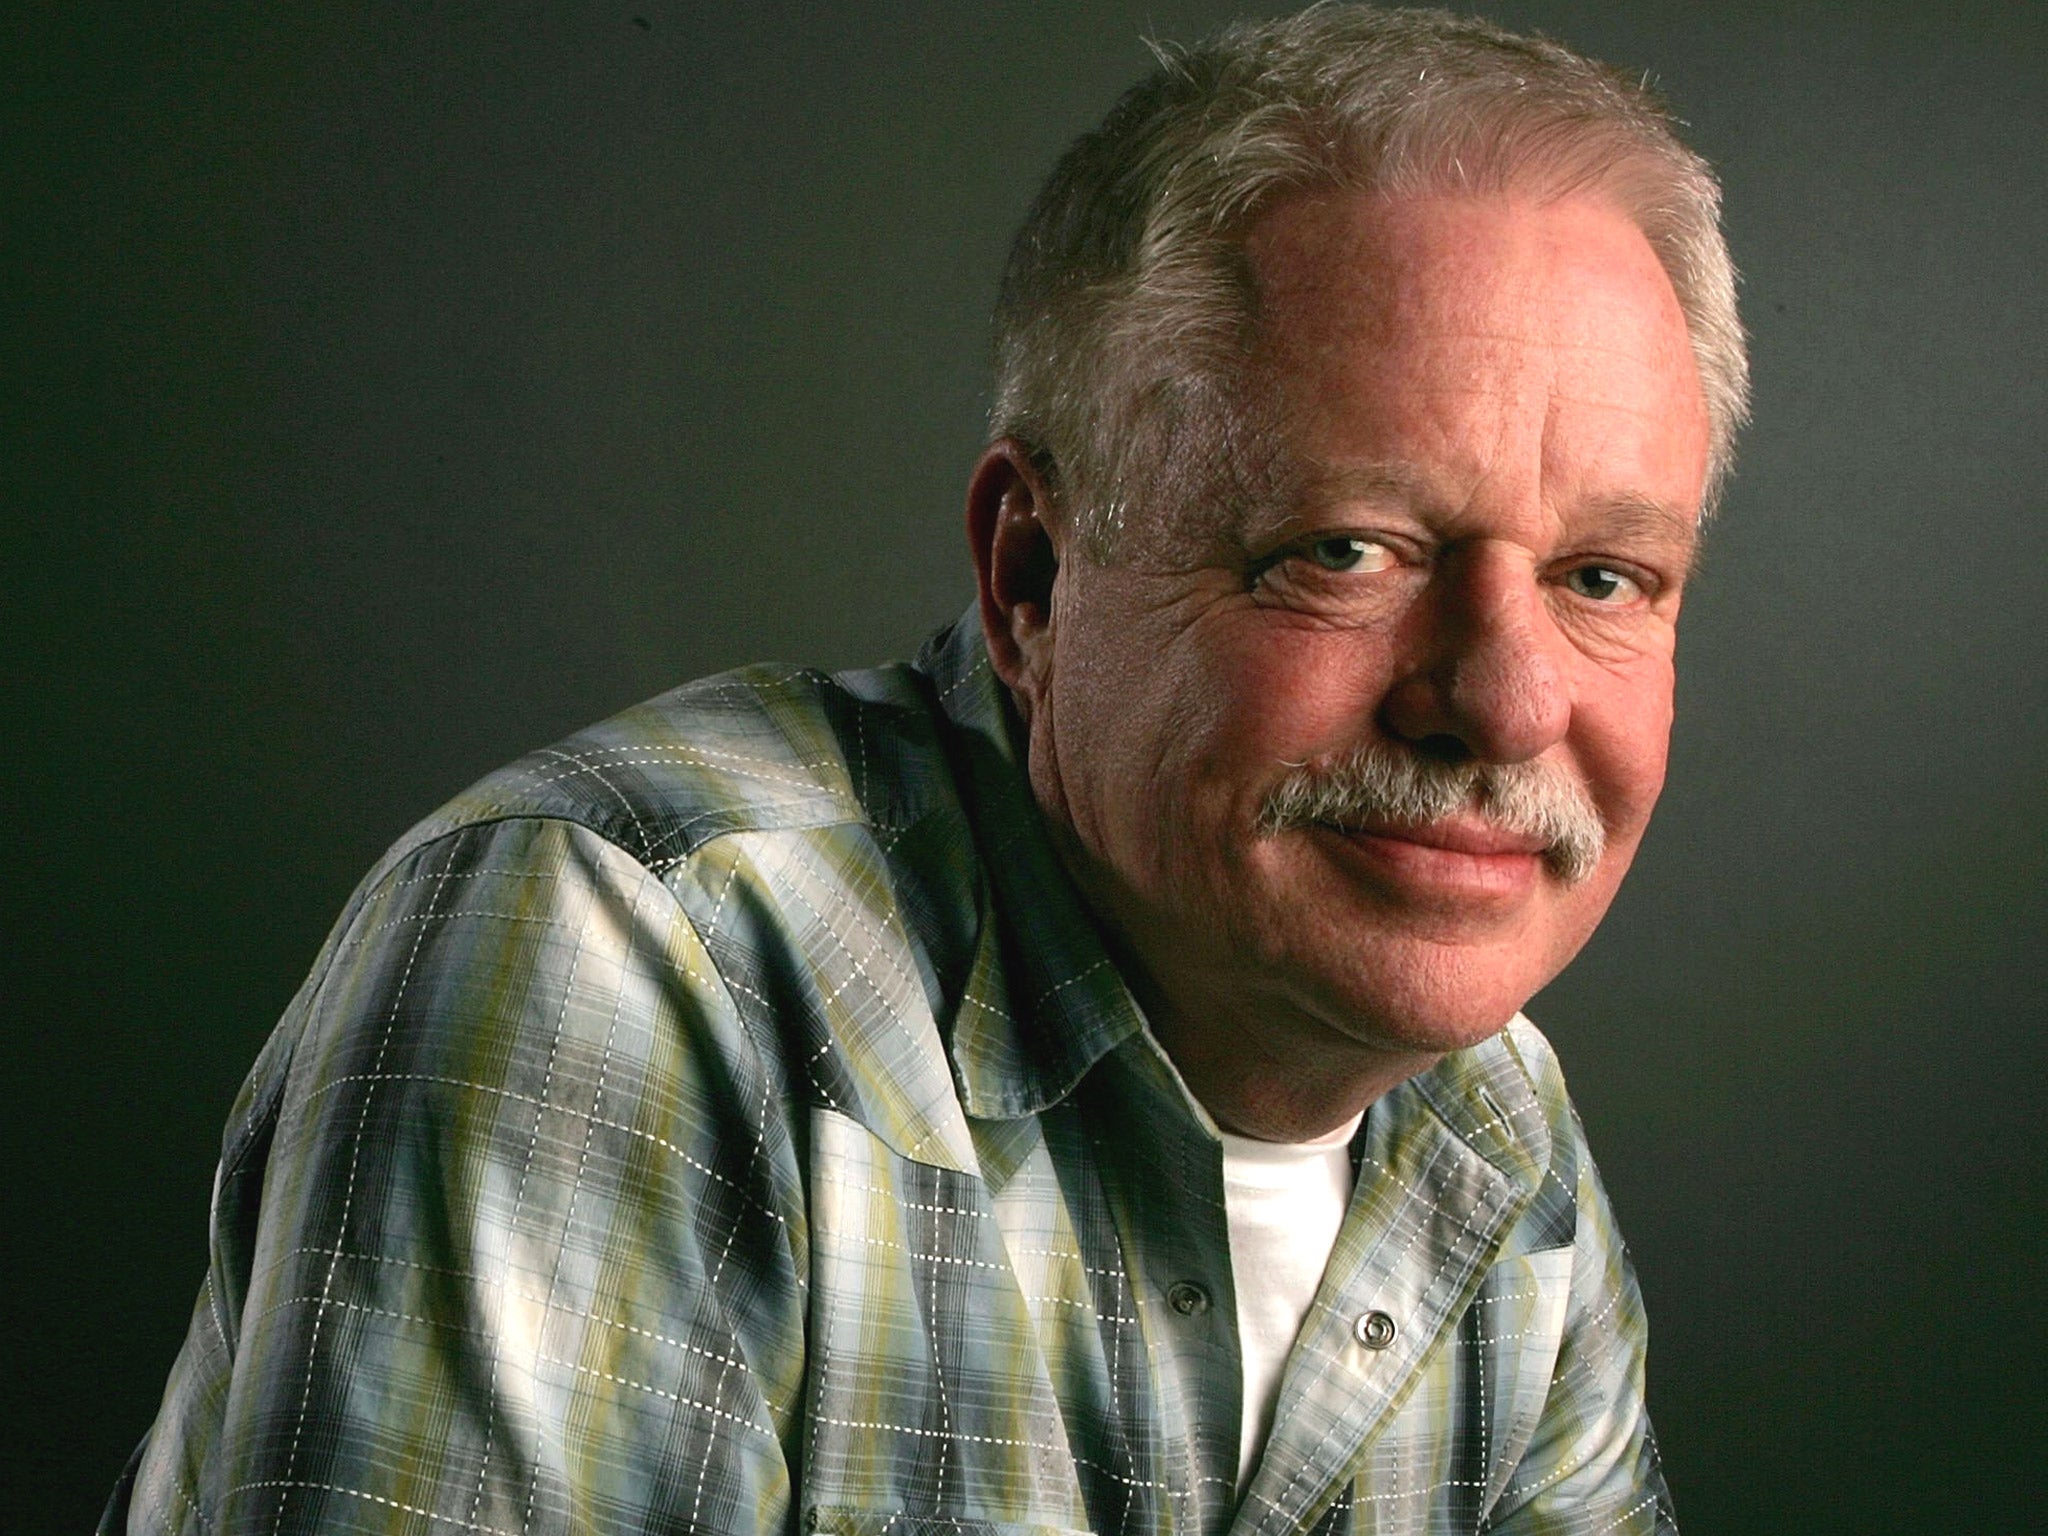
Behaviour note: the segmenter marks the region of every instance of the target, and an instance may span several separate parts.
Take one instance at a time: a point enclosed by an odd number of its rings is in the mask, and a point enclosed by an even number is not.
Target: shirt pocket
[[[985,1188],[977,1176],[906,1159],[849,1117],[823,1109],[812,1112],[813,1168],[809,1203],[811,1276],[802,1460],[805,1507],[821,1521],[812,1530],[942,1536],[946,1533],[1053,1531],[1086,1512],[1071,1449],[1031,1314],[1019,1288]]]

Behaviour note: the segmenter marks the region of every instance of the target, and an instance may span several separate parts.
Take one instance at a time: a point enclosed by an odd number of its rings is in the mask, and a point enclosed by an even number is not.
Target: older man
[[[1001,301],[995,430],[967,496],[980,608],[909,665],[835,677],[755,669],[684,688],[487,779],[405,838],[362,885],[247,1084],[220,1167],[210,1272],[160,1418],[108,1515],[134,1531],[1240,1531],[1654,1531],[1671,1519],[1643,1402],[1639,1295],[1548,1046],[1516,1010],[1585,942],[1632,858],[1664,776],[1675,621],[1700,521],[1744,408],[1744,364],[1711,177],[1635,85],[1554,47],[1439,14],[1322,8],[1174,54],[1061,162],[1018,240]]]

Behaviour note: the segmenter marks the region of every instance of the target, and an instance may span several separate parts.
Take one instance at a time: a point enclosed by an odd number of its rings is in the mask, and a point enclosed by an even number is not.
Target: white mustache
[[[1560,766],[1540,761],[1508,763],[1445,763],[1372,742],[1327,766],[1296,766],[1272,788],[1262,806],[1258,826],[1264,836],[1313,824],[1423,826],[1470,808],[1503,832],[1542,841],[1545,864],[1565,883],[1577,883],[1592,873],[1605,849],[1605,829],[1586,789]]]

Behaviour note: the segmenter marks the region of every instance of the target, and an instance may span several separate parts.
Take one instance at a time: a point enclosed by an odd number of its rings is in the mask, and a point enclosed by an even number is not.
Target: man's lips
[[[1476,819],[1453,818],[1421,825],[1371,823],[1356,825],[1322,824],[1345,836],[1392,840],[1452,853],[1483,857],[1506,856],[1532,857],[1542,855],[1547,845],[1541,838],[1515,833]]]
[[[1348,856],[1362,860],[1374,882],[1409,897],[1457,904],[1514,901],[1530,893],[1539,878],[1546,843],[1540,838],[1508,831],[1475,818],[1458,817],[1421,825],[1316,823],[1316,831],[1345,849]]]

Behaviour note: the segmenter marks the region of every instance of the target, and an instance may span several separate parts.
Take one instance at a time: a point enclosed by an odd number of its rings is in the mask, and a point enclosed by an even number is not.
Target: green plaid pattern
[[[1039,1532],[1646,1532],[1673,1528],[1642,1398],[1643,1318],[1637,1289],[1549,1047],[1524,1021],[1377,1102],[1352,1145],[1361,1177],[1326,1278],[1288,1367],[1273,1433],[1247,1494],[1237,1499],[1238,1360],[1218,1143],[1200,1126],[1052,855],[1018,767],[1002,699],[970,616],[911,665],[840,676],[756,668],[681,689],[487,779],[406,837],[363,882],[236,1103],[215,1188],[209,1271],[158,1419],[110,1506],[105,1530],[194,1533],[832,1532],[930,1536]]]

